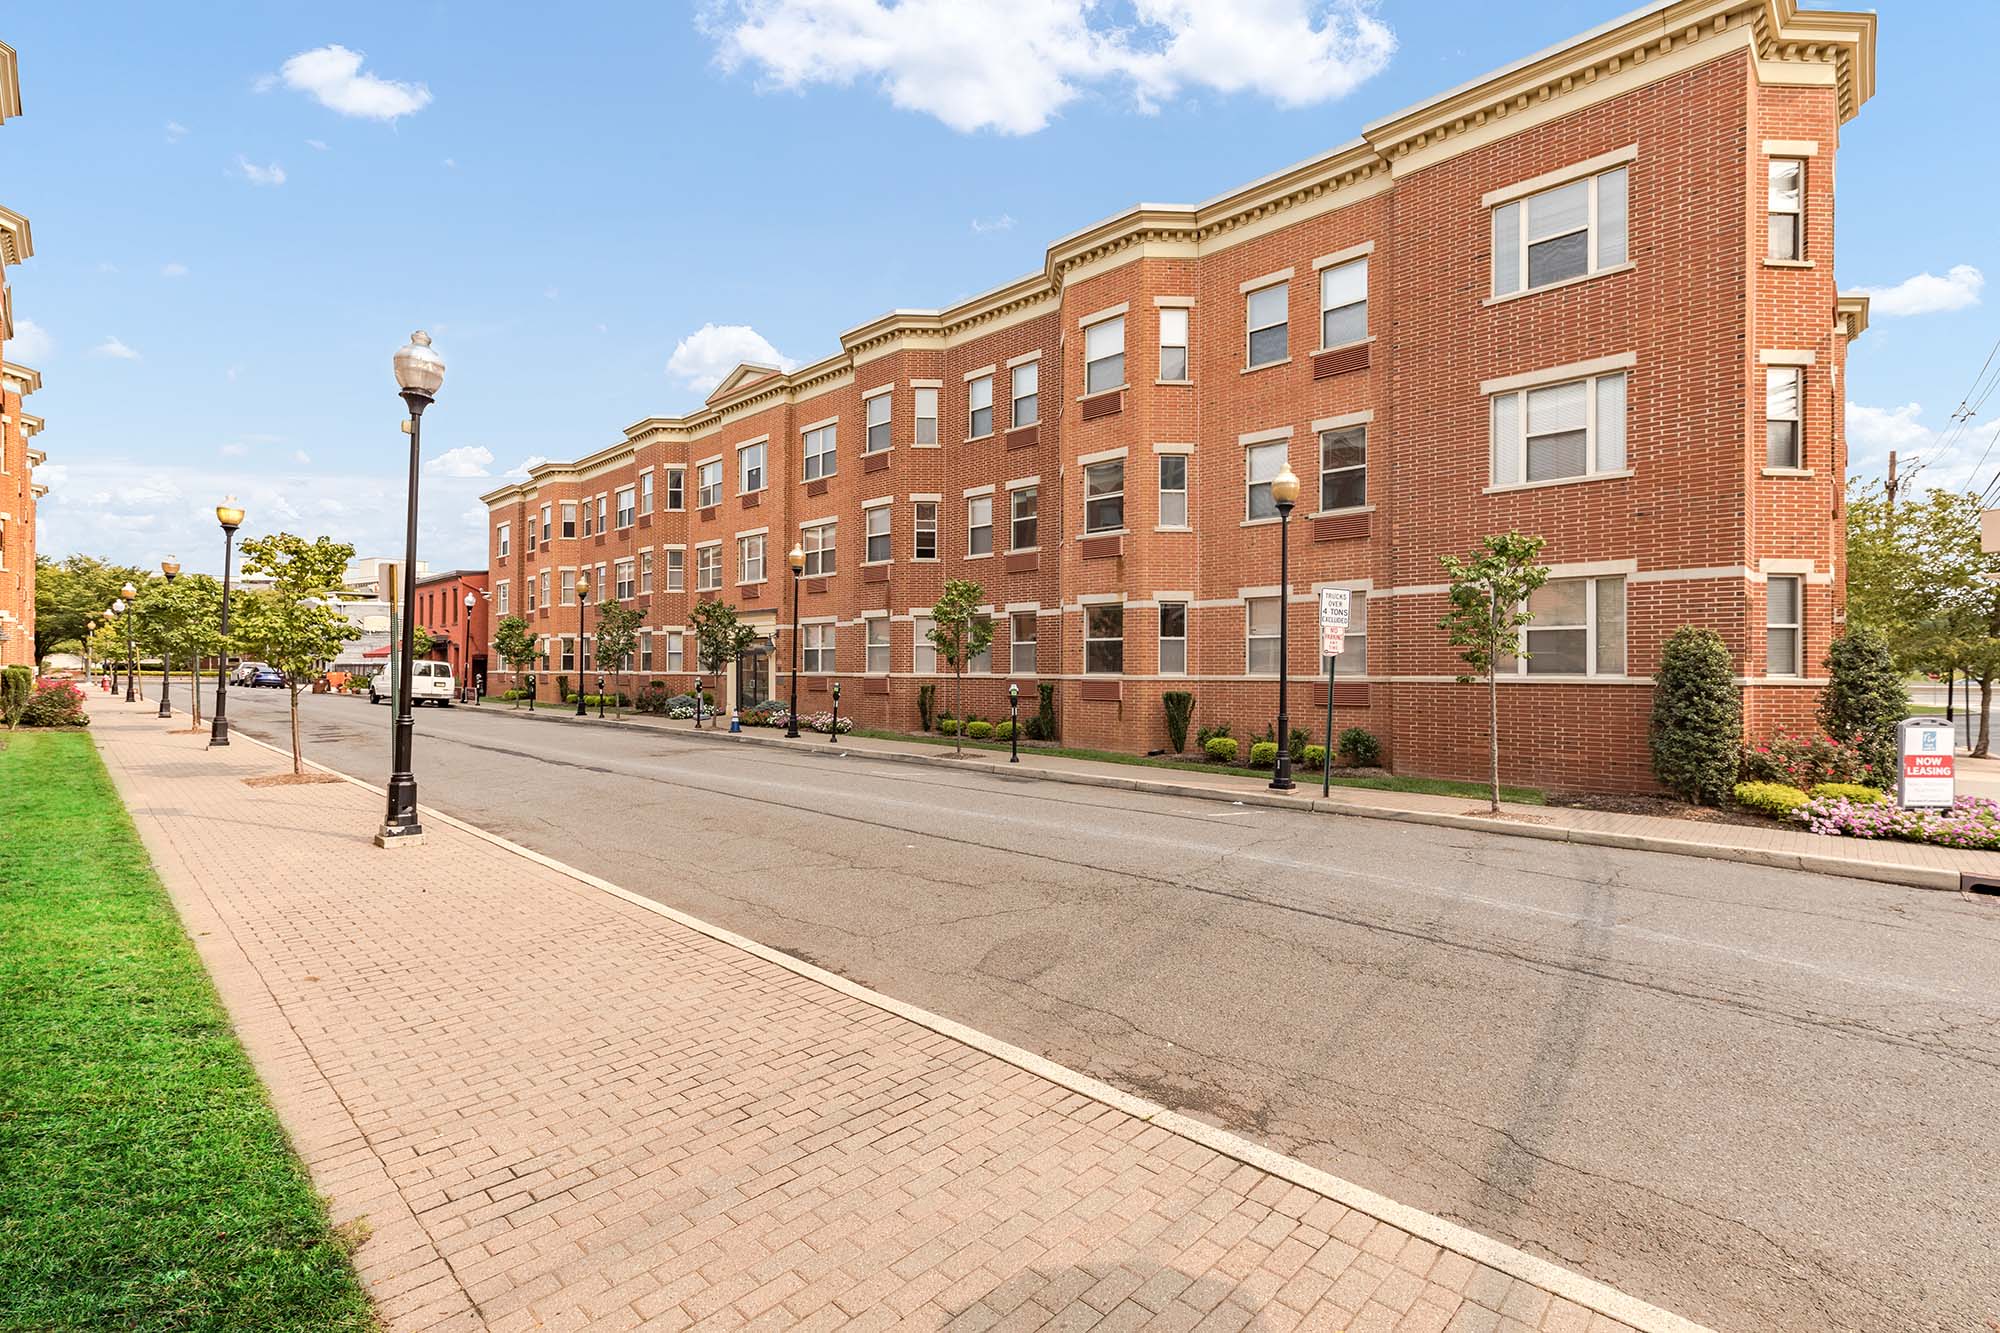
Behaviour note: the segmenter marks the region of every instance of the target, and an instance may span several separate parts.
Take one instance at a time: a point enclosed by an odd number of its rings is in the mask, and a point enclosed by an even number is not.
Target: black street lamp
[[[98,627],[96,619],[92,618],[87,621],[87,630],[83,645],[85,688],[89,689],[93,685],[89,659],[90,641]]]
[[[606,685],[605,676],[600,672],[597,677],[598,695],[598,717],[601,721],[605,716],[605,693]]]
[[[831,684],[831,696],[832,700],[831,721],[829,729],[829,743],[836,742],[838,738],[839,706],[841,687],[840,681],[836,680]]]
[[[1019,684],[1011,681],[1008,688],[1010,711],[1009,737],[1010,743],[1010,763],[1018,763],[1018,739],[1019,729],[1018,718]]]
[[[133,621],[130,617],[124,621],[127,652],[126,677],[126,703],[137,702],[136,685],[136,655],[133,637]],[[121,587],[121,601],[114,603],[115,609],[121,614],[134,607],[137,591],[134,584],[127,580]]]
[[[587,715],[585,700],[585,606],[587,602],[589,587],[588,576],[579,571],[576,586],[578,609],[578,632],[575,658],[577,699],[575,713],[579,718]]]
[[[468,591],[464,598],[465,622],[465,644],[463,656],[467,688],[471,702],[476,705],[478,701],[478,684],[473,674],[472,663],[472,639],[473,613],[477,603],[477,595]]]
[[[225,534],[225,554],[220,621],[222,645],[219,654],[210,746],[229,746],[229,730],[226,714],[226,691],[228,671],[231,580],[234,533],[243,521],[244,511],[237,505],[233,496],[229,496],[215,509],[217,519]]]
[[[115,598],[105,611],[107,625],[120,624],[126,607],[125,601],[121,598]],[[120,664],[113,658],[111,676],[112,694],[116,694]]]
[[[394,355],[392,363],[399,393],[409,410],[409,468],[406,507],[405,559],[401,579],[401,624],[398,651],[398,705],[385,819],[374,841],[381,847],[411,844],[424,833],[417,813],[417,792],[413,769],[414,719],[412,697],[415,603],[415,589],[422,415],[441,387],[446,367],[424,331],[416,331],[407,344]]]
[[[799,640],[800,636],[799,613],[799,590],[800,580],[805,564],[805,553],[800,545],[795,544],[789,554],[788,561],[793,577],[792,597],[790,698],[786,738],[799,739],[798,704]]]
[[[170,649],[163,634],[161,640],[162,674],[162,692],[157,715],[162,719],[171,718],[170,693]],[[170,555],[161,564],[160,568],[170,589],[180,570],[180,563]]]
[[[1279,649],[1280,654],[1277,727],[1277,749],[1273,779],[1269,785],[1272,790],[1288,791],[1294,788],[1289,747],[1288,683],[1289,560],[1289,519],[1300,492],[1300,482],[1287,463],[1281,472],[1271,483],[1271,493],[1280,517]]]

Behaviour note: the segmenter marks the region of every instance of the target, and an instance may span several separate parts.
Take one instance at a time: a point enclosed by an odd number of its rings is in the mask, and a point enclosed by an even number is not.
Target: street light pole
[[[472,631],[473,613],[477,603],[477,596],[469,591],[464,597],[465,623],[465,644],[463,657],[466,676],[466,686],[469,692],[468,697],[473,704],[478,704],[478,691],[472,668]]]
[[[802,546],[795,544],[789,555],[788,562],[793,576],[792,594],[790,697],[786,737],[792,739],[800,738],[798,717],[799,626],[799,585],[805,562]]]
[[[831,713],[831,721],[829,729],[829,743],[837,742],[839,734],[838,724],[839,720],[839,705],[841,690],[841,683],[836,679],[832,684],[831,691],[832,706]]]
[[[429,335],[419,330],[391,361],[400,393],[410,413],[410,440],[400,637],[398,648],[398,714],[394,728],[391,777],[388,783],[386,817],[374,840],[379,847],[411,845],[424,834],[417,811],[417,792],[413,769],[414,720],[412,699],[416,562],[421,451],[421,417],[441,387],[445,367],[441,357],[432,350]]]
[[[132,630],[132,618],[124,621],[127,650],[126,689],[125,703],[137,702],[135,675],[136,671],[136,656]],[[121,613],[135,605],[137,590],[133,583],[126,581],[120,589],[123,603],[119,608]]]
[[[1277,749],[1273,779],[1269,785],[1272,790],[1287,791],[1294,789],[1289,748],[1288,684],[1289,666],[1288,635],[1289,607],[1289,520],[1300,491],[1300,482],[1287,463],[1271,484],[1271,492],[1280,517],[1279,647],[1280,657],[1277,729]]]
[[[93,682],[90,667],[90,641],[94,634],[97,627],[97,621],[93,618],[87,621],[87,629],[83,644],[84,672],[86,690],[92,688]]]
[[[589,588],[588,576],[579,571],[576,587],[578,606],[578,624],[579,630],[576,647],[576,716],[583,717],[587,715],[585,700],[585,609]]]
[[[215,701],[210,740],[211,747],[230,745],[226,708],[226,691],[228,672],[231,581],[234,535],[245,515],[232,496],[228,496],[216,509],[216,515],[225,535],[225,555],[220,618],[221,647],[218,660]]]
[[[1019,687],[1018,682],[1010,682],[1008,690],[1010,709],[1009,737],[1010,743],[1010,763],[1018,763],[1018,740],[1019,730],[1018,717]]]
[[[171,717],[170,695],[171,675],[170,648],[163,633],[161,640],[162,676],[162,691],[157,716],[163,720]],[[180,569],[180,563],[170,555],[160,566],[169,590]]]

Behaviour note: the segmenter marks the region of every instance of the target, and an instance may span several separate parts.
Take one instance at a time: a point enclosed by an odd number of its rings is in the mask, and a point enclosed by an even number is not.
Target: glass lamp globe
[[[413,333],[409,342],[394,355],[393,364],[396,381],[402,391],[434,396],[441,387],[445,368],[442,358],[432,349],[430,335],[420,330]]]

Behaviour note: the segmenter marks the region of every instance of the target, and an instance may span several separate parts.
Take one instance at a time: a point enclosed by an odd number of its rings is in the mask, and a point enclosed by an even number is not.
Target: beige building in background
[[[12,291],[7,273],[34,253],[28,219],[0,205],[0,665],[34,664],[36,528],[36,504],[47,488],[35,481],[34,469],[44,461],[44,454],[30,443],[43,427],[42,419],[26,410],[24,400],[41,386],[40,373],[5,359],[15,332]],[[0,42],[0,124],[22,112],[16,55],[12,48]]]

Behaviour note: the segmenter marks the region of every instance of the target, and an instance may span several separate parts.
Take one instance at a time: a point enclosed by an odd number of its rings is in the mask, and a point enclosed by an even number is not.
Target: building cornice
[[[10,117],[16,117],[22,114],[22,106],[18,72],[18,62],[15,50],[4,43],[0,43],[0,124]]]
[[[28,449],[25,454],[31,467],[39,466],[46,462],[47,455],[44,451],[36,449]]]
[[[24,438],[32,438],[43,430],[45,425],[44,418],[24,411],[18,417],[21,433]]]
[[[24,398],[37,391],[42,387],[42,377],[40,372],[35,369],[9,362],[0,361],[0,377],[14,382],[20,385],[19,393]]]
[[[0,264],[17,265],[33,255],[31,228],[28,218],[0,206]]]
[[[1837,295],[1835,306],[1836,327],[1850,342],[1860,337],[1869,328],[1871,301],[1870,295],[1859,293],[1846,293]]]

